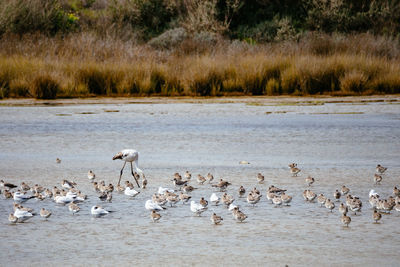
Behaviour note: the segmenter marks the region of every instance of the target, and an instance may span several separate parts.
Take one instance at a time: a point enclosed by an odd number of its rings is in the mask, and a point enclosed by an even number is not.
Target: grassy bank
[[[361,95],[395,93],[400,93],[400,64],[397,48],[391,48],[390,42],[380,43],[376,38],[361,36],[339,41],[329,38],[315,41],[285,42],[266,45],[250,45],[244,42],[220,40],[212,45],[199,48],[203,44],[186,42],[172,50],[155,49],[150,46],[109,39],[105,40],[86,34],[79,34],[68,37],[56,38],[40,36],[8,37],[0,42],[0,98],[32,97],[46,99],[57,98],[103,96],[214,96],[245,95]]]

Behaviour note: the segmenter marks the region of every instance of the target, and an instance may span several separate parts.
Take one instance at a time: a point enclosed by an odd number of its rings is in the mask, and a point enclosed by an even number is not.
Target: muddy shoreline
[[[185,103],[197,103],[201,104],[220,103],[243,103],[253,105],[280,105],[284,104],[297,105],[308,105],[306,104],[315,105],[329,103],[357,103],[380,102],[387,102],[400,103],[400,95],[374,95],[370,96],[346,96],[342,97],[322,96],[290,97],[292,96],[255,96],[251,97],[247,96],[243,97],[114,97],[73,98],[67,99],[43,100],[38,100],[33,98],[23,99],[8,99],[0,100],[0,106],[46,106],[79,105],[102,104],[162,104]]]

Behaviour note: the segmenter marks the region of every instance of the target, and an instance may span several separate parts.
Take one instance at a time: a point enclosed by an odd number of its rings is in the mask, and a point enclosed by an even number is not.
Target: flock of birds
[[[223,205],[231,212],[234,219],[239,222],[245,221],[248,217],[236,204],[234,196],[225,192],[232,184],[224,179],[214,182],[214,177],[210,172],[205,176],[198,174],[196,178],[197,185],[192,186],[192,174],[188,170],[182,175],[176,172],[171,180],[175,188],[161,187],[152,195],[151,199],[146,200],[144,207],[150,212],[151,221],[156,222],[162,218],[162,211],[169,207],[176,206],[178,202],[190,203],[190,211],[199,216],[211,206]],[[20,223],[30,219],[36,214],[34,210],[20,204],[34,198],[39,200],[52,199],[56,204],[68,206],[69,211],[74,215],[80,211],[80,204],[86,200],[87,196],[78,189],[75,182],[64,179],[61,183],[61,188],[54,186],[50,189],[37,184],[31,186],[22,181],[20,186],[0,180],[0,189],[5,198],[14,200],[13,207],[14,212],[9,214],[8,219],[10,223]],[[147,189],[147,180],[143,172],[138,166],[138,151],[131,149],[125,149],[115,155],[112,160],[119,159],[125,161],[120,173],[119,181],[117,185],[110,184],[106,185],[104,181],[97,182],[95,173],[90,169],[87,175],[88,179],[92,184],[94,190],[101,201],[112,202],[112,193],[117,192],[133,198],[140,193],[130,181],[125,181],[124,185],[119,184],[127,161],[131,166],[131,173],[138,188]],[[361,211],[363,204],[359,197],[350,194],[350,189],[344,185],[333,193],[332,199],[324,194],[316,194],[311,189],[304,190],[303,197],[306,202],[317,202],[332,212],[336,207],[335,202],[339,202],[341,197],[345,197],[345,202],[338,205],[338,209],[341,214],[341,221],[347,228],[351,221],[349,211],[356,213]],[[393,195],[383,200],[378,193],[373,190],[369,191],[369,202],[373,210],[372,217],[374,224],[382,218],[382,213],[389,213],[394,209],[400,213],[400,189],[394,185]],[[266,190],[266,198],[276,207],[283,205],[289,206],[292,200],[292,196],[287,194],[285,190],[272,185]],[[241,185],[237,191],[239,199],[246,197],[246,201],[251,205],[255,206],[262,198],[261,192],[255,187],[248,191]],[[197,203],[190,194],[200,186],[203,186],[208,183],[214,191],[208,199],[201,197]],[[96,217],[104,216],[112,212],[98,205],[91,206],[91,214]],[[374,180],[375,184],[381,184],[386,168],[377,164]],[[291,163],[289,166],[291,175],[295,177],[301,172],[296,163]],[[221,224],[223,218],[213,212],[210,218],[213,224]],[[46,219],[52,215],[51,211],[41,207],[40,216]],[[315,180],[312,176],[308,176],[304,180],[310,189]],[[266,178],[259,172],[256,179],[259,184],[263,184]],[[57,157],[56,162],[62,163]],[[217,192],[223,192],[219,197]]]

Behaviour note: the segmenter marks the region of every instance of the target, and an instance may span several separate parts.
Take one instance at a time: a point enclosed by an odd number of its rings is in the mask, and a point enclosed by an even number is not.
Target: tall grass
[[[181,53],[178,46],[175,50],[158,50],[145,45],[138,45],[133,42],[124,42],[120,40],[99,39],[89,34],[81,34],[59,38],[51,38],[34,34],[21,37],[10,36],[0,41],[0,98],[11,97],[31,97],[42,98],[108,96],[213,96],[236,95],[316,95],[320,94],[345,95],[400,93],[400,54],[395,46],[387,45],[384,53],[375,46],[376,38],[372,38],[369,45],[365,44],[357,52],[344,39],[340,41],[341,45],[329,37],[318,47],[314,41],[305,41],[264,45],[248,45],[244,43],[221,41],[214,47],[198,52]],[[364,41],[368,41],[365,36],[360,36]],[[351,37],[352,41],[358,38]]]

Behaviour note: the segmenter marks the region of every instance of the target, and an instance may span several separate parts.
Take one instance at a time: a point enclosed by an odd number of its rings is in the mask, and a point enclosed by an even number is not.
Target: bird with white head
[[[137,173],[142,174],[143,174],[143,172],[138,166],[138,161],[139,155],[138,151],[137,151],[133,149],[124,149],[116,154],[113,158],[113,160],[119,159],[124,161],[124,164],[120,172],[120,178],[119,176],[118,186],[120,185],[120,181],[123,173],[123,170],[127,162],[130,162],[131,166],[131,173],[135,180],[138,186],[139,187],[140,187],[139,183],[133,172],[133,161],[135,164],[135,169]]]

